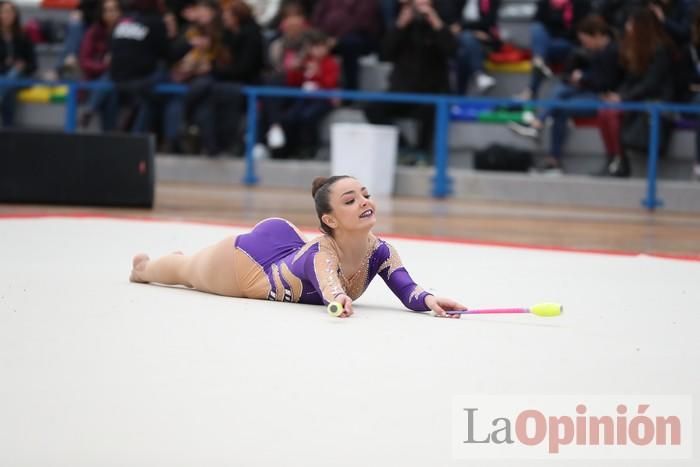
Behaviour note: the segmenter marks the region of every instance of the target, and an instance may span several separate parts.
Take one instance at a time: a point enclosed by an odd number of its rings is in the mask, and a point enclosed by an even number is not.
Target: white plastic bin
[[[396,168],[398,141],[398,131],[395,126],[375,125],[364,123],[333,123],[331,127],[331,161],[332,175],[350,175],[358,179],[367,187],[371,194],[379,196],[388,196],[393,194]]]

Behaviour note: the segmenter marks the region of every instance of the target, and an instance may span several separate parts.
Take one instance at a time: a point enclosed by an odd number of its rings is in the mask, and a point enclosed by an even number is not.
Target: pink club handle
[[[527,308],[499,308],[495,309],[475,309],[465,310],[449,311],[445,313],[449,314],[517,314],[530,313],[530,310]]]

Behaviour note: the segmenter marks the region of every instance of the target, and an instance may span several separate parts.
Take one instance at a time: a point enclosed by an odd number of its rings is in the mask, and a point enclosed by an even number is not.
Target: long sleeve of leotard
[[[307,259],[305,265],[305,274],[323,300],[325,305],[335,300],[338,295],[346,293],[341,284],[338,272],[339,268],[338,258],[332,251],[321,247],[318,251],[310,255]]]
[[[431,295],[425,291],[413,281],[411,277],[404,267],[396,250],[390,245],[384,242],[379,248],[378,255],[378,259],[380,262],[378,273],[382,278],[391,290],[401,301],[406,307],[414,311],[430,311],[425,302],[426,296]]]

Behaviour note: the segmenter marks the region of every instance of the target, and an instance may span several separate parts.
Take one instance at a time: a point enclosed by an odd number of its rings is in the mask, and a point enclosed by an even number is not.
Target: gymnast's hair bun
[[[312,183],[312,197],[316,197],[315,196],[317,192],[324,184],[328,182],[328,177],[319,176],[314,179]]]

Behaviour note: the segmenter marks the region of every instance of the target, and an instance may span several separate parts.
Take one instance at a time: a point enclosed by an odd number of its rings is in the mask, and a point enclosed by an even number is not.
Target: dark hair
[[[583,34],[590,36],[595,36],[606,35],[611,36],[612,32],[606,21],[602,16],[595,14],[591,14],[582,19],[577,26],[577,32]]]
[[[332,236],[334,231],[322,221],[322,215],[332,212],[329,196],[332,185],[339,180],[352,177],[345,175],[339,175],[341,176],[321,177],[316,177],[312,183],[312,197],[314,198],[316,211],[320,224],[320,229],[325,233]]]
[[[665,31],[663,26],[656,15],[649,9],[644,8],[636,10],[629,18],[627,22],[631,22],[633,28],[631,33],[626,30],[621,47],[621,61],[626,70],[636,73],[642,73],[646,72],[653,59],[654,55],[660,47],[667,48],[669,52],[674,52],[673,44]]]
[[[329,45],[329,39],[327,35],[321,31],[316,29],[312,29],[307,32],[305,37],[306,43],[312,46],[319,45]]]
[[[11,30],[11,35],[14,37],[18,37],[22,35],[21,24],[20,12],[17,6],[13,2],[9,1],[2,0],[0,3],[0,7],[5,4],[7,4],[11,6],[13,10],[15,15],[15,19],[12,25],[10,26]]]

